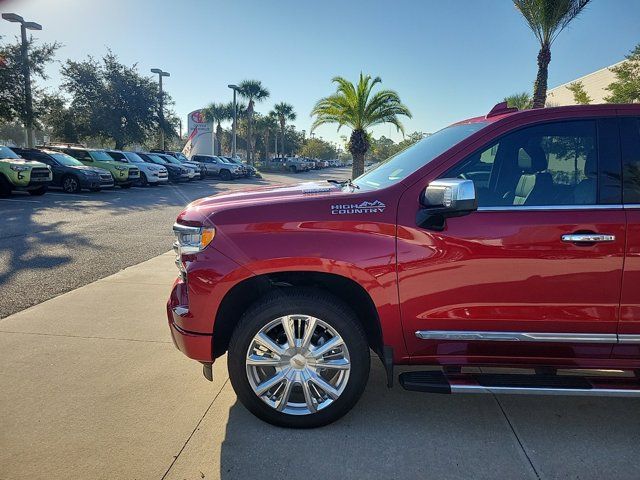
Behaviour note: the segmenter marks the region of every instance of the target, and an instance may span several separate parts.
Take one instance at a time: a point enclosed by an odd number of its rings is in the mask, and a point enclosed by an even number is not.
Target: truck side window
[[[456,177],[474,180],[480,207],[576,205],[592,205],[597,203],[598,162],[597,158],[596,127],[594,121],[565,121],[532,126],[508,134],[461,162],[442,177]]]
[[[628,117],[620,119],[620,127],[621,149],[623,164],[623,203],[640,204],[640,118]]]

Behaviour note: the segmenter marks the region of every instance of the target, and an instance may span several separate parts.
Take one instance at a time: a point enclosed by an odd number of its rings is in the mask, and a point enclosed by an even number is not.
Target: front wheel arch
[[[213,351],[215,359],[226,353],[233,330],[248,307],[262,297],[280,289],[286,289],[294,287],[304,287],[331,294],[350,306],[355,312],[357,317],[365,332],[370,348],[382,358],[384,354],[382,327],[376,306],[372,298],[362,286],[352,279],[341,275],[310,271],[284,271],[249,277],[232,287],[225,295],[218,308],[213,329]]]

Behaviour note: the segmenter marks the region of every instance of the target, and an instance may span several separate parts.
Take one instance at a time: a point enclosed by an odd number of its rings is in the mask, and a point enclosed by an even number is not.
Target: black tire
[[[140,172],[140,177],[139,184],[144,187],[149,186],[148,178],[144,172]]]
[[[6,177],[2,174],[0,174],[0,196],[7,196],[11,194],[12,190],[12,186],[11,184]]]
[[[200,180],[202,180],[206,179],[206,171],[202,170],[201,169],[200,176]]]
[[[65,193],[75,194],[81,192],[80,182],[78,178],[74,175],[66,175],[62,180],[62,188]]]
[[[293,173],[297,173],[297,168],[293,165],[289,167],[290,171]]]
[[[225,181],[228,181],[232,179],[232,178],[231,174],[229,170],[224,169],[222,170],[221,170],[219,174],[221,179]]]
[[[334,422],[351,410],[361,396],[368,380],[370,365],[369,347],[365,333],[353,310],[336,297],[325,292],[313,289],[291,287],[268,294],[253,304],[243,315],[232,335],[228,351],[228,369],[232,385],[238,397],[245,407],[260,419],[274,425],[292,428],[314,428]],[[347,383],[341,395],[329,405],[313,413],[302,415],[293,415],[280,412],[268,405],[255,394],[248,380],[245,363],[247,351],[254,337],[265,325],[277,318],[294,313],[313,316],[327,323],[341,336],[349,352],[351,367]]]
[[[47,191],[47,186],[41,186],[36,189],[30,190],[28,190],[28,193],[32,196],[39,196],[44,195]]]

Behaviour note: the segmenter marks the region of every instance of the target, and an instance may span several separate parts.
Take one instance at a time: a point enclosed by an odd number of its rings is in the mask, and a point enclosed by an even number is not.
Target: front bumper
[[[179,311],[168,306],[169,324],[172,340],[176,348],[186,355],[189,358],[205,363],[211,363],[213,360],[213,339],[212,335],[190,333],[179,328],[176,324],[175,319],[180,316]]]

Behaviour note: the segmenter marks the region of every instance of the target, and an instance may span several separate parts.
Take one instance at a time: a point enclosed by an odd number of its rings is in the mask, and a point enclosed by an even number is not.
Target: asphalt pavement
[[[123,190],[118,187],[97,193],[66,194],[60,190],[52,189],[42,197],[34,197],[24,193],[0,198],[0,319],[6,316],[144,261],[169,250],[173,241],[171,227],[176,217],[187,203],[199,198],[221,192],[282,183],[291,183],[349,177],[350,170],[346,168],[330,169],[294,174],[266,173],[263,179],[242,179],[226,182],[211,178],[181,184]]]

